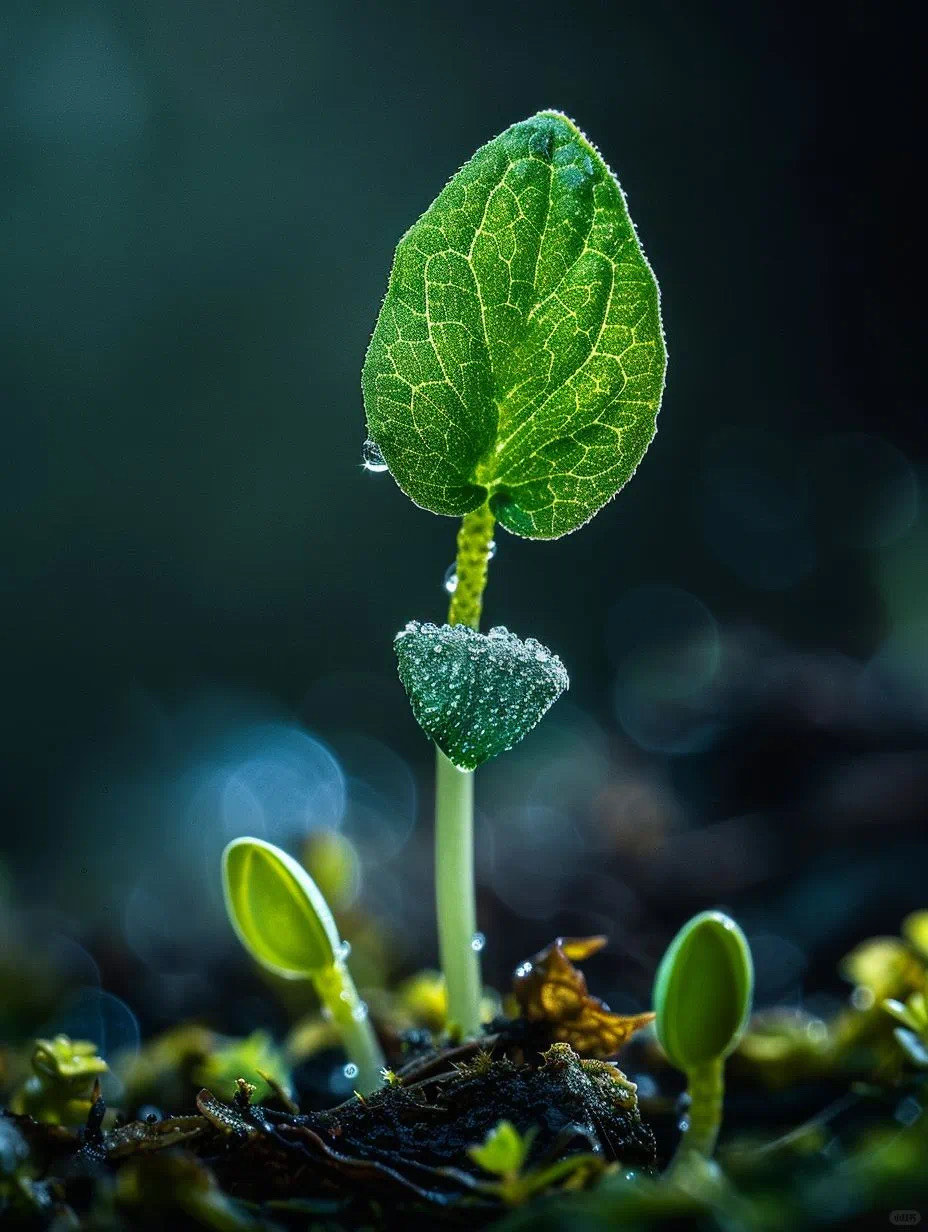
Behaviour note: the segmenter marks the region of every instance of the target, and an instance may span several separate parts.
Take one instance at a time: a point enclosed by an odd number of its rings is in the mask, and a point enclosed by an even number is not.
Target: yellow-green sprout
[[[370,1022],[366,1004],[361,1000],[346,965],[348,947],[340,940],[337,927],[324,897],[304,868],[290,855],[262,839],[244,837],[232,841],[222,854],[222,878],[226,908],[231,924],[244,947],[264,969],[284,979],[312,981],[325,1010],[338,1029],[350,1063],[346,1070],[358,1090],[365,1094],[382,1086],[383,1056]]]
[[[686,1075],[690,1105],[685,1119],[681,1153],[695,1151],[707,1157],[712,1154],[721,1121],[724,1086],[724,1061],[740,1041],[749,1020],[753,993],[753,966],[748,942],[738,925],[725,914],[713,910],[696,915],[678,932],[665,953],[656,976],[653,996],[658,1040],[671,1063]]]
[[[36,1039],[31,1057],[32,1075],[11,1101],[11,1109],[17,1113],[26,1113],[38,1120],[53,1124],[76,1125],[85,1122],[93,1101],[94,1082],[109,1069],[105,1060],[99,1056],[95,1042],[73,1039],[61,1033],[51,1039]]]

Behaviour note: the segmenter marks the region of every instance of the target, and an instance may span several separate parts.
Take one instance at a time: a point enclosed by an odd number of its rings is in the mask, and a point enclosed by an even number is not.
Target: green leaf
[[[721,912],[709,911],[695,916],[678,933],[666,951],[657,973],[653,996],[658,1040],[672,1064],[685,1072],[698,1065],[727,1056],[738,1043],[748,1022],[753,995],[753,965],[747,940],[736,923]]]
[[[654,435],[666,364],[657,283],[638,242],[620,186],[597,151],[566,116],[543,112],[510,128],[476,152],[399,243],[386,295],[365,361],[362,381],[369,433],[402,490],[418,504],[438,514],[462,516],[488,499],[499,521],[511,532],[531,538],[556,538],[583,525],[630,479]]]
[[[470,770],[518,744],[569,685],[568,675],[559,658],[533,639],[521,640],[503,627],[494,627],[485,636],[465,625],[438,625],[411,622],[396,636],[395,643],[400,678],[407,692],[417,722],[458,769]]]
[[[231,923],[239,939],[255,960],[270,972],[288,979],[306,979],[335,965],[341,944],[334,920],[323,896],[304,868],[284,851],[261,839],[244,837],[229,843],[222,855],[222,876],[226,909]]]
[[[490,1131],[482,1144],[468,1148],[468,1154],[485,1171],[501,1176],[516,1176],[523,1168],[536,1133],[536,1129],[531,1129],[524,1135],[508,1120],[503,1119]]]

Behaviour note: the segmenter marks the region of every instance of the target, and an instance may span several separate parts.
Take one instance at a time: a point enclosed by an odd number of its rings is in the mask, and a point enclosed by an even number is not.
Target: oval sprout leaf
[[[620,186],[597,151],[566,115],[543,112],[510,128],[476,152],[399,243],[386,295],[365,361],[362,382],[369,431],[401,489],[414,501],[435,513],[461,516],[489,500],[498,520],[511,532],[531,538],[555,538],[583,525],[630,479],[654,435],[666,364],[657,283],[638,242]]]
[[[568,675],[559,658],[533,639],[522,640],[501,626],[484,635],[466,626],[410,623],[396,636],[395,643],[400,678],[407,692],[417,722],[458,769],[471,770],[519,743],[569,685]]]
[[[672,1064],[685,1072],[708,1061],[724,1058],[734,1049],[743,1034],[750,1014],[753,991],[753,965],[747,940],[738,925],[723,913],[712,911],[698,914],[680,930],[668,948],[659,967],[654,986],[657,1037]]]
[[[222,855],[222,875],[225,904],[229,919],[239,939],[255,960],[268,971],[288,979],[306,979],[335,965],[341,941],[334,920],[323,896],[309,875],[296,860],[275,846],[261,839],[245,837],[229,842]]]

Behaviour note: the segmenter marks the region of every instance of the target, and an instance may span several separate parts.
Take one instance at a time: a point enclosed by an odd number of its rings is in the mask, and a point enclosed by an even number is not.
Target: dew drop
[[[487,561],[489,562],[495,558],[497,551],[497,545],[495,540],[491,540],[488,545],[487,552]]]
[[[456,570],[456,564],[452,563],[445,572],[443,583],[444,590],[449,594],[454,594],[458,585],[458,578]]]
[[[383,473],[389,469],[380,449],[374,441],[368,437],[362,447],[362,468],[366,471],[373,473]]]
[[[353,1063],[349,1063],[344,1066],[343,1072],[346,1079],[352,1080],[358,1077],[359,1071],[359,1067]]]
[[[337,961],[342,962],[347,960],[351,953],[351,943],[343,939],[335,949],[334,953]]]
[[[367,1021],[369,1014],[368,1006],[365,1002],[361,1001],[352,1008],[351,1016],[354,1021],[359,1023]]]
[[[486,936],[480,931],[475,932],[471,940],[471,948],[474,952],[479,953],[485,948],[486,942]]]

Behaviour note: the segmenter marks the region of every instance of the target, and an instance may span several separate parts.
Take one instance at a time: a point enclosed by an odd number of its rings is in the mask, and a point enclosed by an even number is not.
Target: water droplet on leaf
[[[445,572],[443,583],[444,590],[449,594],[455,593],[458,585],[458,580],[456,568],[456,564],[452,563]]]
[[[350,1080],[356,1079],[359,1073],[359,1069],[357,1065],[353,1063],[349,1063],[344,1066],[343,1072],[345,1077]]]
[[[471,940],[471,949],[475,952],[479,953],[485,948],[486,942],[486,936],[480,931],[475,932]]]
[[[382,473],[388,470],[387,464],[379,447],[374,441],[369,438],[362,445],[362,465],[363,469],[372,473]]]

